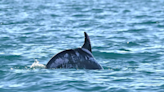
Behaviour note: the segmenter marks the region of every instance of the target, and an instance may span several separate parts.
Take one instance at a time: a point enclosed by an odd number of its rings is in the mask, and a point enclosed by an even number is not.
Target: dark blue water
[[[94,92],[164,92],[164,16],[164,0],[0,0],[0,92],[43,92],[47,91],[52,92],[85,92],[83,91]],[[50,59],[53,56],[57,53],[63,50],[76,48],[82,46],[84,39],[83,31],[87,32],[91,39],[93,55],[98,62],[103,66],[104,70],[64,69],[55,69],[53,70],[41,68],[30,68],[36,58],[39,62],[39,64],[46,64]]]

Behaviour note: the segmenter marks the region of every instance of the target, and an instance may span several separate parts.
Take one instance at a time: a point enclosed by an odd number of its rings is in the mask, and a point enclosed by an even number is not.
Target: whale
[[[92,51],[90,39],[87,33],[85,32],[84,31],[85,38],[83,46],[81,48],[69,49],[62,51],[58,53],[51,58],[46,65],[46,68],[49,69],[55,69],[59,68],[72,69],[72,68],[75,69],[99,69],[97,70],[103,69],[101,65],[96,61],[92,53]]]

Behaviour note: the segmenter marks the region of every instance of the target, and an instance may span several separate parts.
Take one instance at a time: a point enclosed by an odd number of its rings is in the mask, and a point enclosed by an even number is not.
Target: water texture
[[[0,92],[49,92],[97,92],[164,92],[164,18],[164,0],[0,0]],[[103,66],[104,70],[66,69],[58,69],[30,68],[36,58],[40,64],[46,64],[50,59],[53,56],[57,53],[63,50],[81,47],[84,41],[84,31],[87,32],[90,37],[92,45],[92,50],[96,60]]]

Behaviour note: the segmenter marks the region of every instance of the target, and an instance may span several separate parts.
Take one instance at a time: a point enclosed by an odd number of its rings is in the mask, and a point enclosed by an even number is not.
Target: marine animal
[[[81,48],[71,49],[65,50],[56,54],[56,55],[52,57],[46,65],[46,68],[49,69],[64,68],[68,69],[72,68],[79,69],[103,69],[101,65],[99,64],[98,63],[94,58],[94,55],[93,57],[92,52],[91,45],[89,37],[86,32],[84,32],[85,38],[85,40],[83,46]]]

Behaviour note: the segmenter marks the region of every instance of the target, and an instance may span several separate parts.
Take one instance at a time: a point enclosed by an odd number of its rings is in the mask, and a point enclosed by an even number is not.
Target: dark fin
[[[92,52],[91,45],[89,37],[86,32],[84,32],[85,38],[84,44],[83,44],[82,48],[84,48],[90,51],[91,52]]]

